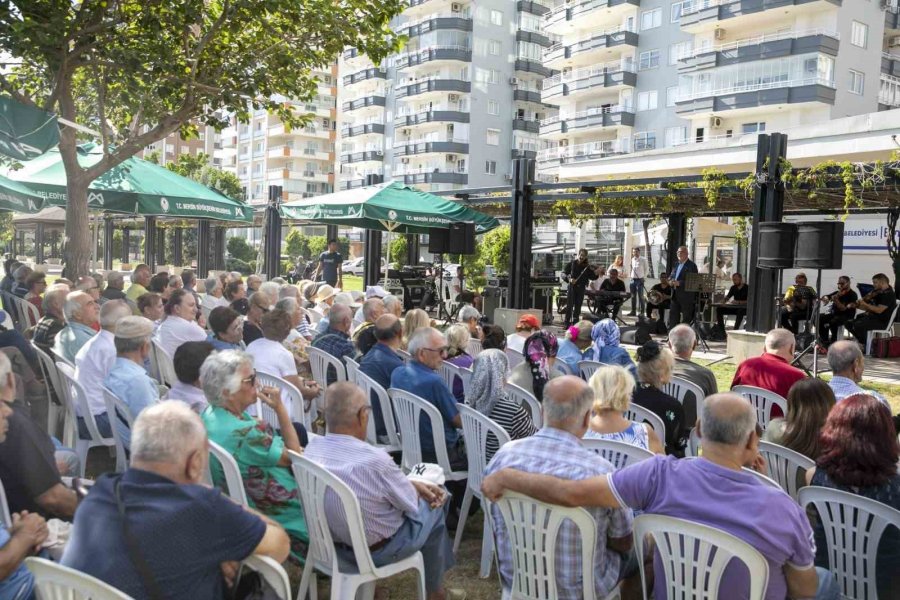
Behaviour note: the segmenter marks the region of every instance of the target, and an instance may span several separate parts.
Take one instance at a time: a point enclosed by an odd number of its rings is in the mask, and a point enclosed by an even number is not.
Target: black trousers
[[[846,323],[847,327],[853,335],[860,343],[865,344],[868,332],[874,330],[883,329],[885,326],[885,322],[871,315],[863,315]]]
[[[585,288],[571,285],[568,287],[565,320],[565,324],[567,327],[580,320],[585,293]]]
[[[672,298],[668,323],[668,328],[671,329],[682,323],[691,323],[694,318],[694,314],[696,306],[696,293],[684,292],[676,290]]]
[[[647,303],[646,308],[646,313],[645,313],[648,318],[652,318],[652,313],[655,308],[659,314],[658,318],[662,318],[663,311],[670,309],[671,305],[671,300],[667,300],[658,305]]]
[[[819,328],[818,333],[821,341],[828,345],[838,340],[838,332],[843,325],[852,319],[851,315],[831,314],[827,314],[819,316]]]
[[[782,327],[791,331],[792,333],[797,334],[799,329],[799,322],[807,320],[808,314],[806,310],[800,310],[790,311],[786,308],[780,308],[779,322]]]
[[[717,324],[723,328],[725,327],[724,320],[724,315],[736,315],[736,319],[734,329],[736,330],[740,328],[740,325],[746,315],[746,306],[729,306],[727,307],[716,307],[717,319]]]

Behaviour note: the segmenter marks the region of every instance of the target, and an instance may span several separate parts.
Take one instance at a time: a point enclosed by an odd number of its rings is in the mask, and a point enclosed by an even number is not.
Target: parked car
[[[357,276],[363,276],[365,268],[365,261],[364,257],[361,257],[348,262],[350,262],[349,266],[342,267],[344,274],[351,274]],[[381,259],[381,265],[380,270],[383,271],[386,263],[384,259]]]

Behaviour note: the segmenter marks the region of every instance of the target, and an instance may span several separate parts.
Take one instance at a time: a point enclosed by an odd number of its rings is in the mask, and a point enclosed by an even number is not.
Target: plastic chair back
[[[470,338],[466,350],[468,354],[474,358],[478,356],[482,350],[482,343],[480,339]]]
[[[796,501],[798,497],[798,492],[801,487],[805,487],[805,474],[808,469],[815,466],[815,462],[804,455],[783,446],[760,440],[759,445],[759,452],[766,459],[769,475]]]
[[[323,393],[327,385],[327,374],[329,365],[334,368],[337,382],[347,381],[347,373],[343,362],[339,359],[318,348],[309,345],[306,350],[310,361],[310,365],[314,380],[318,383]]]
[[[507,347],[505,350],[508,359],[510,372],[512,370],[520,364],[525,361],[524,354],[520,351],[515,350],[511,348]]]
[[[770,477],[759,472],[753,469],[746,467],[742,467],[742,471],[752,475],[765,485],[781,491],[785,491],[784,490],[781,485],[776,481]]]
[[[698,385],[683,378],[673,376],[670,382],[664,385],[662,391],[667,394],[675,398],[683,405],[688,394],[692,393],[697,403],[697,409],[698,413],[703,401],[705,397],[703,390]]]
[[[484,477],[484,471],[488,464],[487,453],[488,437],[490,433],[496,438],[499,448],[510,441],[510,436],[502,426],[473,408],[462,404],[458,404],[462,423],[463,434],[466,441],[466,450],[468,461],[468,485],[477,497],[481,498],[481,484]]]
[[[457,378],[461,377],[460,372],[460,367],[446,360],[443,360],[439,369],[439,373],[442,377],[448,389],[453,393],[454,384]]]
[[[293,422],[303,423],[308,430],[312,426],[305,409],[304,400],[300,391],[291,383],[273,374],[257,371],[257,380],[260,385],[274,387],[280,390],[282,403],[286,406]],[[257,414],[275,429],[281,428],[275,411],[257,399]]]
[[[134,419],[130,409],[125,402],[120,399],[111,391],[104,387],[102,391],[107,410],[107,414],[110,422],[110,427],[115,441],[117,462],[116,469],[117,472],[123,472],[128,466],[125,448],[118,426],[123,423],[129,431],[133,429],[133,425]]]
[[[654,457],[653,453],[637,446],[617,441],[592,438],[585,438],[581,440],[583,446],[587,449],[593,451],[612,464],[614,468],[618,470],[627,466]]]
[[[347,379],[349,382],[356,383],[356,375],[359,370],[359,363],[350,357],[344,357],[343,360],[345,364],[347,375]]]
[[[633,528],[635,551],[638,556],[644,556],[648,536],[653,538],[664,569],[665,596],[669,598],[696,599],[716,598],[723,575],[729,562],[734,558],[745,564],[750,574],[748,600],[764,600],[768,582],[768,565],[764,557],[754,548],[744,541],[721,530],[689,521],[661,515],[642,514],[634,519]],[[643,584],[647,585],[644,562],[638,560]],[[663,590],[655,590],[659,595]]]
[[[835,576],[844,598],[864,598],[868,600],[878,600],[877,587],[877,554],[879,543],[888,525],[900,530],[900,511],[874,500],[839,490],[814,486],[799,489],[798,496],[799,504],[804,507],[814,505],[825,531],[829,569]]]
[[[32,303],[23,299],[17,299],[20,313],[23,319],[23,325],[24,329],[36,326],[40,318],[40,314],[36,306]]]
[[[24,563],[34,577],[37,597],[43,600],[132,600],[132,598],[98,579],[74,569],[68,568],[49,560],[35,557],[27,557]]]
[[[665,439],[665,425],[662,419],[657,415],[651,411],[637,404],[630,403],[628,409],[623,414],[626,419],[637,422],[648,422],[654,431],[661,439]]]
[[[77,405],[89,434],[89,439],[81,439],[77,434],[77,428],[75,434],[75,448],[81,463],[81,475],[84,475],[88,452],[91,447],[102,446],[115,447],[116,443],[113,437],[105,438],[99,431],[93,414],[90,409],[85,390],[75,377],[75,370],[73,366],[58,359],[56,366],[62,385],[68,408],[72,413],[74,422]]]
[[[601,362],[590,360],[583,360],[578,362],[578,366],[581,378],[586,381],[600,368],[607,365]]]
[[[367,431],[367,442],[383,449],[388,452],[395,452],[401,450],[401,443],[397,428],[396,421],[389,394],[379,383],[361,371],[357,371],[356,376],[356,383],[363,391],[369,403],[378,402],[389,441],[386,445],[378,442],[374,416],[370,415]],[[377,397],[372,399],[373,394]]]
[[[159,381],[170,388],[174,386],[178,380],[175,371],[172,357],[160,346],[156,340],[152,340],[152,354],[155,358],[156,367],[158,368]]]
[[[29,343],[37,356],[42,378],[47,390],[49,411],[48,412],[48,432],[52,436],[56,436],[58,423],[57,409],[62,408],[64,412],[64,425],[62,439],[64,445],[70,447],[74,445],[75,429],[74,415],[70,415],[65,409],[64,394],[58,373],[53,359],[43,350],[32,341]]]
[[[420,422],[423,417],[430,420],[436,457],[448,480],[458,480],[465,479],[467,475],[465,471],[452,471],[448,457],[442,416],[438,408],[426,400],[409,392],[391,387],[388,392],[391,399],[399,430],[402,450],[401,467],[408,472],[417,464],[423,462],[422,456],[420,434]]]
[[[248,502],[241,474],[237,463],[233,456],[221,446],[210,440],[209,442],[210,462],[214,458],[218,461],[223,473],[227,495],[233,500],[243,506],[248,506]]]
[[[258,573],[262,578],[271,588],[280,600],[291,600],[292,595],[289,578],[284,568],[272,558],[260,555],[251,555],[242,562],[242,566]]]
[[[756,411],[757,415],[757,421],[765,431],[771,419],[771,410],[773,406],[779,406],[783,414],[787,415],[787,401],[781,396],[775,392],[752,386],[740,385],[732,388],[732,392],[739,394],[750,402]]]
[[[513,383],[507,382],[504,389],[510,399],[517,402],[526,408],[529,412],[534,425],[538,430],[543,426],[541,406],[533,394],[521,387]]]

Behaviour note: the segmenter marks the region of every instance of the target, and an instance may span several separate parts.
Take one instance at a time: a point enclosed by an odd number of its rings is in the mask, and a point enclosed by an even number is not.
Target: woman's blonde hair
[[[590,321],[585,320],[581,320],[571,327],[567,329],[565,338],[574,343],[575,341],[590,342],[593,325]],[[577,335],[573,336],[573,329],[577,329]]]
[[[424,310],[420,309],[412,309],[405,314],[403,325],[404,346],[408,343],[415,331],[421,328],[430,326],[431,322],[430,318]]]
[[[662,347],[658,356],[650,360],[639,361],[637,365],[638,380],[642,383],[661,389],[663,386],[671,381],[674,368],[674,355],[670,349],[666,347]]]
[[[448,346],[448,355],[451,357],[464,353],[471,337],[468,326],[463,324],[458,323],[450,326],[444,333]]]
[[[616,365],[600,367],[592,376],[589,381],[589,385],[594,393],[593,412],[608,410],[623,412],[628,409],[635,385],[633,377],[624,367]]]

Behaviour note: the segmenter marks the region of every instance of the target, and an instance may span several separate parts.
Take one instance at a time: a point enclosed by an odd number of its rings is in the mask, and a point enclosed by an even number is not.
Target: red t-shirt
[[[750,385],[772,391],[786,398],[791,387],[798,381],[806,377],[805,371],[790,365],[786,360],[774,354],[764,353],[763,355],[745,360],[739,365],[732,382],[732,387],[739,385]]]

